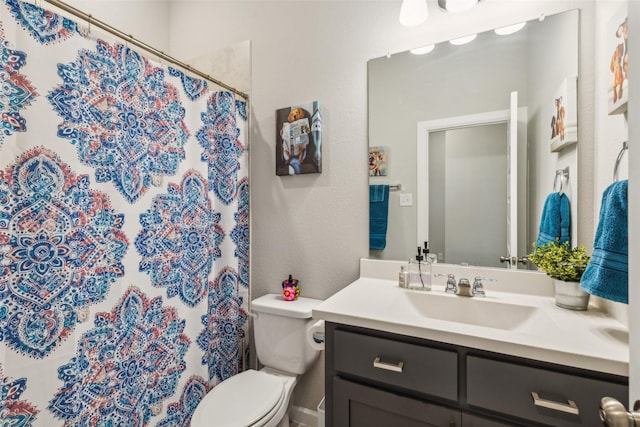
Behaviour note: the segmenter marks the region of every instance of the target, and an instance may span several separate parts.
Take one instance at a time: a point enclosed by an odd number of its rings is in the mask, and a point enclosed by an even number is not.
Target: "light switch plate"
[[[399,198],[400,206],[404,207],[408,207],[413,205],[413,200],[412,193],[400,193]]]

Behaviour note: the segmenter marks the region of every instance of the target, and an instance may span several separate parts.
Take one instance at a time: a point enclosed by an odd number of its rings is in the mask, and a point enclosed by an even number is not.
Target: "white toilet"
[[[307,339],[307,330],[312,324],[312,309],[322,301],[300,297],[295,301],[285,301],[281,295],[269,294],[253,300],[251,310],[256,315],[253,323],[257,358],[264,367],[260,370],[247,370],[220,383],[205,396],[194,412],[191,422],[191,427],[213,426],[218,427],[289,427],[289,406],[298,375],[303,374],[317,358],[319,351],[312,348]]]

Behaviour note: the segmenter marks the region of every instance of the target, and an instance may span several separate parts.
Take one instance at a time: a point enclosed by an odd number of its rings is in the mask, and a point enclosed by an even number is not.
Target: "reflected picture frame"
[[[550,152],[558,152],[578,142],[578,125],[577,102],[577,77],[565,77],[555,92],[553,98],[547,105],[550,129]]]
[[[370,177],[381,176],[387,176],[388,160],[388,152],[387,147],[383,146],[378,146],[369,148],[368,165],[369,175]]]

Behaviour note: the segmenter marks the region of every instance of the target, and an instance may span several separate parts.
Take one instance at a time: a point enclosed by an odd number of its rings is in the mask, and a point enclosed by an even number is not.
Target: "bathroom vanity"
[[[314,309],[314,317],[326,320],[325,390],[326,394],[326,423],[327,427],[360,426],[372,427],[381,426],[602,426],[598,413],[600,399],[606,395],[626,402],[628,393],[628,342],[626,326],[592,307],[587,312],[576,312],[556,307],[546,276],[531,272],[505,274],[487,290],[486,298],[462,297],[444,293],[437,280],[430,293],[399,288],[391,273],[396,269],[392,262],[362,260],[361,277]],[[475,270],[458,267],[457,275],[476,274]]]

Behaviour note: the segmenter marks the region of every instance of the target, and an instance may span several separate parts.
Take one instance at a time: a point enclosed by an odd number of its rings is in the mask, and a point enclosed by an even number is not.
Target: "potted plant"
[[[580,280],[588,264],[590,258],[584,246],[571,247],[569,242],[561,243],[557,240],[540,246],[533,244],[534,251],[527,257],[531,262],[553,279],[555,291],[556,305],[564,308],[576,310],[586,310],[590,295],[580,289]]]

